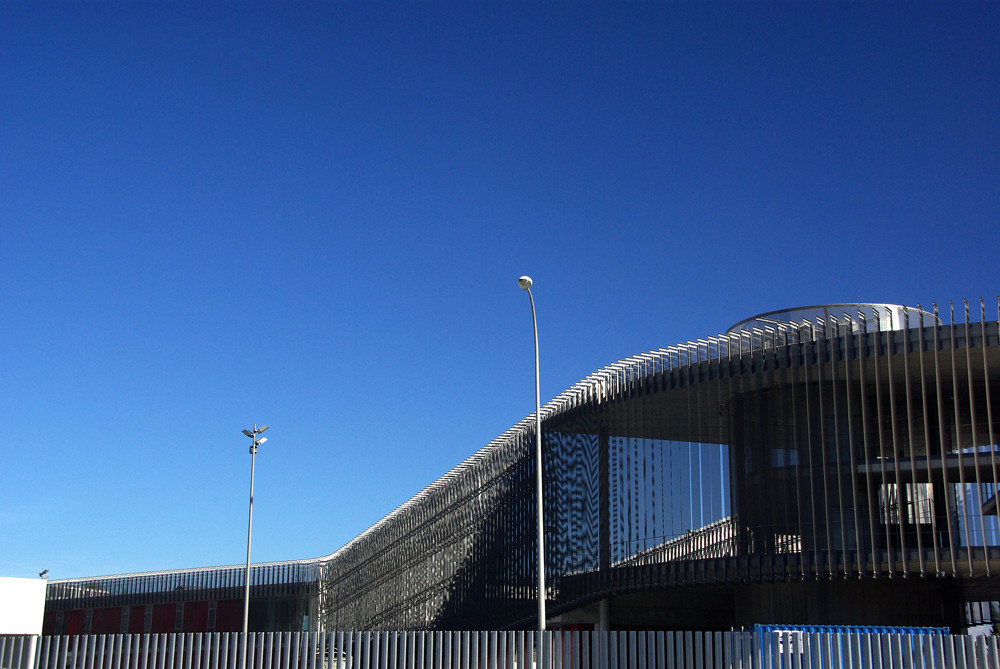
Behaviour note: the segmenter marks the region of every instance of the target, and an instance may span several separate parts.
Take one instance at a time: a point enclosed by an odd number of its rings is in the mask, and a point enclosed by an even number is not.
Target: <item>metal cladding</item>
[[[46,591],[46,610],[68,610],[76,608],[98,608],[153,604],[163,602],[179,602],[242,598],[246,571],[243,565],[224,566],[173,570],[72,579],[49,579]],[[273,597],[295,594],[315,594],[321,564],[314,559],[307,560],[259,563],[250,566],[250,585],[254,597]]]
[[[829,305],[773,312],[740,322],[728,332],[627,358],[593,373],[542,407],[545,491],[547,599],[552,616],[615,594],[695,585],[914,577],[972,579],[996,593],[1000,558],[997,489],[1000,454],[996,442],[1000,357],[997,310],[980,303],[971,315],[967,304],[940,317],[937,311],[878,304]],[[536,595],[533,463],[534,418],[531,414],[324,561],[319,595],[327,629],[491,629],[534,625]]]
[[[827,617],[850,618],[869,605],[907,591],[881,624],[945,624],[960,628],[954,610],[971,623],[1000,606],[1000,517],[998,513],[1000,349],[998,306],[980,304],[944,310],[877,304],[825,305],[772,312],[741,321],[727,332],[626,358],[588,376],[542,407],[547,606],[550,617],[568,613],[598,600],[645,593],[706,599],[728,592],[730,611],[702,621],[665,620],[660,628],[723,629],[761,621],[766,613],[735,603],[740,588],[798,587],[798,600],[816,595],[850,601],[856,608]],[[335,553],[313,560],[252,566],[252,597],[306,596],[317,608],[326,630],[502,629],[534,627],[537,608],[534,413],[522,420]],[[49,582],[47,615],[77,614],[81,608],[240,598],[244,566],[234,566]],[[945,593],[949,615],[923,611],[919,623],[890,622],[899,613]]]

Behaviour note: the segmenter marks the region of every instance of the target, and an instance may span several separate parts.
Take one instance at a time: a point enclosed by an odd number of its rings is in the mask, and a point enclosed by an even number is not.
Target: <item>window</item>
[[[879,489],[880,517],[881,524],[899,524],[904,517],[909,524],[929,524],[933,522],[933,506],[934,500],[932,483],[907,483],[900,485],[894,483],[882,484]],[[901,500],[900,492],[904,493]]]

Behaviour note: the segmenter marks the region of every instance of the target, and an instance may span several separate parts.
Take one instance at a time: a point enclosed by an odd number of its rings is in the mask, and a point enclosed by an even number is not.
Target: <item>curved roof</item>
[[[866,331],[881,330],[898,330],[904,327],[903,322],[906,318],[910,326],[931,325],[937,320],[935,315],[922,309],[887,303],[833,303],[817,305],[803,306],[765,312],[737,322],[728,328],[727,333],[757,329],[771,329],[805,321],[840,319],[866,323]]]

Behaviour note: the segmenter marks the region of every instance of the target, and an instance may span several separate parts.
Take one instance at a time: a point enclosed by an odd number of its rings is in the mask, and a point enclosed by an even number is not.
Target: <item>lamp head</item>
[[[528,276],[521,276],[518,280],[518,284],[521,289],[526,290],[530,288],[532,284],[532,279]]]
[[[242,432],[245,435],[249,437],[253,438],[254,435],[253,434],[250,430],[247,429],[243,429]]]

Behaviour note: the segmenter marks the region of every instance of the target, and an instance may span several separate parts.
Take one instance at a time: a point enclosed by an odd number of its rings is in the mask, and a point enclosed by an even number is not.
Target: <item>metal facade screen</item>
[[[624,593],[734,587],[740,584],[902,580],[959,583],[962,602],[997,599],[1000,550],[997,497],[1000,346],[996,306],[979,303],[971,314],[967,303],[945,312],[887,305],[830,305],[774,312],[743,321],[728,332],[626,358],[590,375],[542,407],[545,495],[547,601],[551,617]],[[536,528],[533,454],[535,417],[531,414],[332,555],[286,567],[258,565],[253,577],[258,593],[292,585],[315,597],[324,629],[493,629],[529,627],[536,623]],[[52,581],[49,602],[71,608],[102,593],[133,603],[183,587],[238,589],[243,582],[239,567],[89,581]]]
[[[996,313],[988,320],[983,302],[973,323],[967,305],[945,325],[937,312],[889,305],[838,305],[781,312],[784,321],[762,317],[743,322],[726,333],[624,359],[587,377],[543,407],[547,593],[553,615],[616,593],[689,585],[811,580],[931,577],[977,578],[995,575],[1000,567],[1000,530],[998,524],[997,372],[1000,365]],[[446,628],[485,629],[531,625],[535,593],[532,471],[533,416],[529,416],[332,556],[324,565],[322,601],[330,628],[401,629]]]

